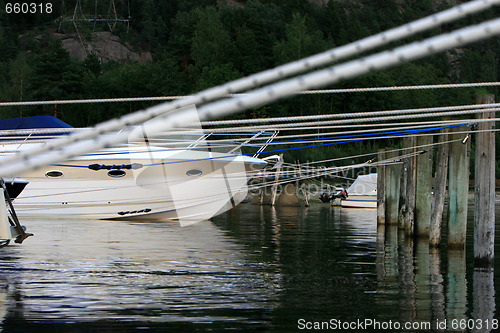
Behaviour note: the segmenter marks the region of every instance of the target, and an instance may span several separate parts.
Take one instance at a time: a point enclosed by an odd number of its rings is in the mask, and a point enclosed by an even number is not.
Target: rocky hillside
[[[69,53],[72,58],[82,61],[86,59],[89,54],[95,54],[103,63],[111,60],[120,62],[124,62],[132,60],[141,62],[153,60],[150,52],[140,52],[134,51],[132,46],[127,43],[121,41],[119,37],[108,31],[93,32],[89,41],[75,34],[67,35],[68,34],[54,33],[49,35],[55,40],[60,40],[63,47]]]

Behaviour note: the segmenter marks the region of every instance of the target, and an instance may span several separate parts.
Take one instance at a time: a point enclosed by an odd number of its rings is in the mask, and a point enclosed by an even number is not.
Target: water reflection
[[[386,308],[398,301],[399,311],[393,308],[388,311],[394,314],[400,312],[398,319],[402,322],[427,322],[431,324],[433,329],[444,328],[444,322],[447,330],[487,332],[494,330],[498,322],[495,318],[495,303],[494,270],[474,270],[472,276],[473,289],[471,294],[468,290],[467,269],[467,252],[463,250],[452,250],[429,248],[428,239],[409,239],[395,226],[382,226],[377,226],[377,250],[376,267],[378,284],[377,291],[377,305]],[[442,256],[447,264],[443,266]]]
[[[497,321],[494,321],[495,309],[495,300],[494,277],[494,269],[475,269],[473,275],[473,308],[472,317],[473,319],[482,323],[484,328],[488,328],[491,330],[498,330],[499,326]],[[473,331],[481,332],[487,331],[487,329],[478,329]]]
[[[466,267],[466,252],[463,250],[447,250],[448,264],[447,284],[446,299],[447,297],[446,312],[447,317],[450,321],[454,321],[467,319],[466,312],[467,314],[467,290]]]
[[[148,323],[153,326],[166,323],[174,327],[185,323],[217,327],[238,319],[261,328],[266,326],[261,314],[250,310],[272,308],[273,289],[265,275],[244,258],[242,246],[236,244],[209,221],[182,228],[175,224],[128,223],[111,221],[45,221],[29,221],[30,228],[36,235],[30,243],[3,248],[0,264],[0,297],[2,313],[4,317],[3,328],[9,331],[35,322],[71,324],[75,322],[94,323],[98,321]]]
[[[441,269],[441,254],[438,248],[431,247],[429,251],[430,261],[430,268],[431,304],[433,311],[433,318],[441,322],[446,319],[445,305],[444,286],[444,280]]]
[[[453,320],[483,320],[482,332],[491,330],[493,319],[498,319],[495,306],[495,275],[493,270],[472,270],[470,252],[430,249],[426,240],[407,239],[396,226],[377,227],[375,210],[346,209],[314,204],[307,208],[243,205],[209,221],[182,228],[177,225],[164,223],[125,223],[116,221],[29,221],[27,223],[36,236],[22,246],[14,245],[3,249],[0,259],[0,319],[3,318],[2,327],[6,332],[40,331],[40,327],[47,327],[47,331],[135,331],[137,328],[164,331],[168,329],[196,331],[233,329],[234,330],[279,331],[279,332],[297,331],[297,322],[301,318],[308,321],[328,321],[334,319],[343,321],[374,319],[387,322],[429,322],[434,324],[446,320],[449,330]],[[485,330],[485,320],[490,319],[490,329]]]

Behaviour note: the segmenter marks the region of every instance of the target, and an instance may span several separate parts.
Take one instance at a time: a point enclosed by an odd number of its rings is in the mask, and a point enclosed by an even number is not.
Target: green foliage
[[[234,53],[234,47],[228,31],[226,31],[220,19],[219,13],[215,7],[208,7],[201,12],[199,16],[199,20],[196,24],[191,46],[191,56],[195,64],[198,68],[202,68],[208,65],[217,65],[230,62]]]
[[[309,28],[306,22],[308,17],[297,14],[293,14],[291,23],[285,25],[285,32],[286,36],[284,40],[277,42],[274,48],[274,51],[277,63],[285,63],[303,58],[312,54],[317,53],[324,49],[324,42],[320,32],[316,29]]]
[[[81,78],[82,66],[78,63],[70,58],[68,52],[64,50],[59,42],[55,41],[48,41],[44,50],[36,57],[33,78],[31,84],[32,97],[38,100],[65,99],[70,95],[79,91],[81,84]]]
[[[227,82],[232,81],[242,76],[241,74],[233,68],[232,64],[223,64],[221,65],[213,65],[204,67],[202,71],[196,86],[196,91],[207,89],[214,86],[223,84]]]

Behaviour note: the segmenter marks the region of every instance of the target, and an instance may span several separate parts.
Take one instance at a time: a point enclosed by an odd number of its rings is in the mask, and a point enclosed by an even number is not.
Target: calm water
[[[405,241],[395,229],[377,232],[375,210],[354,210],[318,204],[308,208],[273,207],[245,204],[212,220],[185,227],[170,223],[137,223],[110,221],[24,220],[29,232],[36,234],[22,245],[11,245],[0,250],[0,316],[4,332],[51,332],[154,331],[219,331],[225,329],[244,331],[305,331],[298,328],[316,327],[326,322],[333,328],[368,320],[376,321],[383,328],[401,323],[431,323],[433,328],[446,320],[449,328],[454,324],[482,325],[481,332],[488,331],[485,326],[496,323],[495,287],[500,285],[493,272],[476,272],[470,263],[472,246],[469,241],[466,252],[430,251],[426,243]],[[362,330],[374,327],[355,326]]]

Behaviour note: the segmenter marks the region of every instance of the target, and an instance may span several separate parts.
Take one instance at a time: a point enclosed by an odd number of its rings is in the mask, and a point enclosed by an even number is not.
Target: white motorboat
[[[348,197],[341,200],[341,206],[347,208],[377,208],[377,176],[376,172],[371,174],[358,176],[352,185],[347,189]]]
[[[133,143],[77,157],[70,160],[16,176],[26,179],[29,183],[21,194],[14,200],[17,214],[24,217],[48,216],[62,218],[77,217],[99,219],[172,220],[185,221],[193,221],[204,220],[221,213],[240,203],[247,196],[247,181],[269,164],[264,160],[235,153],[235,149],[225,153],[215,152],[200,146],[199,142],[187,148],[174,148],[159,144],[152,139],[144,142]],[[19,141],[21,130],[7,132],[3,131],[0,146],[3,155],[12,154],[21,149],[29,149],[44,144],[45,137],[36,137],[37,133],[42,133],[46,131],[34,131],[30,136],[30,140]],[[6,139],[6,134],[17,135],[17,140]]]

